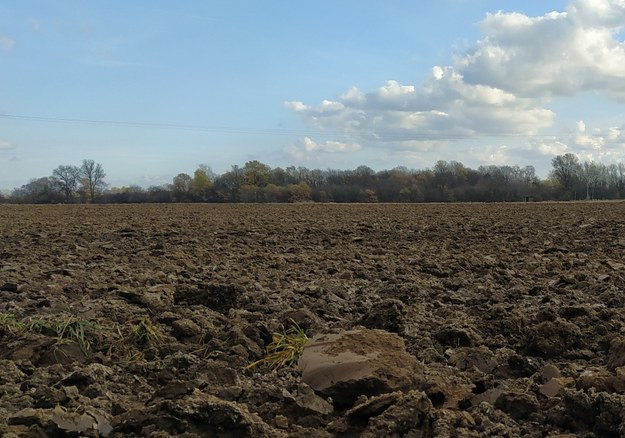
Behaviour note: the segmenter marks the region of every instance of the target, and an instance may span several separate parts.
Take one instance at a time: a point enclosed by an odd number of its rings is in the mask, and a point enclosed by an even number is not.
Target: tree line
[[[17,203],[32,203],[36,204],[88,202],[95,203],[108,185],[104,180],[106,176],[102,165],[92,160],[85,159],[80,166],[72,165],[61,165],[54,169],[51,176],[34,179],[19,188],[14,189],[6,201]]]
[[[0,200],[13,203],[141,203],[208,202],[280,203],[309,202],[365,203],[376,202],[509,202],[531,200],[625,199],[625,167],[623,163],[607,165],[590,161],[582,162],[572,153],[557,156],[552,159],[552,170],[546,179],[537,178],[534,166],[489,165],[472,169],[456,161],[439,161],[430,169],[418,170],[399,167],[389,170],[376,171],[364,165],[351,170],[315,169],[294,166],[273,168],[256,160],[246,162],[243,166],[233,165],[231,169],[221,174],[216,174],[207,165],[200,165],[192,174],[180,173],[173,178],[171,183],[145,188],[137,186],[109,188],[104,179],[106,175],[101,165],[91,160],[83,160],[82,166],[60,165],[49,176],[32,180]]]

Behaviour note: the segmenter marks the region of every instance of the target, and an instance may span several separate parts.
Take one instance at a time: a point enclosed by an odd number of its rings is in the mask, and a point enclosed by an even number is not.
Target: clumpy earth
[[[82,436],[363,437],[625,437],[625,203],[568,203],[437,205],[155,205],[101,206],[0,206],[0,435],[8,437]],[[263,358],[274,333],[287,333],[296,323],[310,339],[299,367],[274,370],[263,364],[247,366]],[[332,379],[323,378],[328,363],[336,365]]]

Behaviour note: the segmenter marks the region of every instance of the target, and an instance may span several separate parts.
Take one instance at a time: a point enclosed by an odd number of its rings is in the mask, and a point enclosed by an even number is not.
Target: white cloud
[[[361,149],[361,145],[357,143],[350,143],[335,141],[327,141],[320,143],[308,137],[305,137],[295,145],[287,145],[282,151],[290,158],[299,161],[310,161],[324,154],[345,154],[358,151]]]
[[[615,127],[599,128],[589,127],[585,121],[581,120],[575,124],[575,127],[569,135],[563,138],[536,142],[527,144],[526,150],[534,151],[543,156],[552,156],[561,155],[567,153],[572,153],[578,156],[580,160],[613,162],[620,161],[625,161],[625,126],[621,127]]]
[[[564,143],[558,140],[552,140],[550,141],[543,141],[530,145],[530,149],[536,150],[540,155],[546,156],[550,156],[563,155],[569,151],[569,147]]]
[[[325,100],[319,105],[314,106],[298,101],[285,102],[285,106],[301,116],[306,122],[320,129],[329,131],[338,130],[344,135],[355,137],[361,140],[398,141],[432,140],[465,138],[480,135],[532,134],[543,128],[551,126],[555,115],[552,111],[535,105],[531,99],[520,98],[506,91],[486,85],[473,85],[465,83],[462,76],[451,67],[443,68],[438,66],[433,68],[431,77],[419,90],[414,86],[401,84],[393,80],[367,94],[353,87],[335,101]]]
[[[304,149],[308,152],[325,152],[329,153],[344,152],[350,152],[359,150],[361,148],[360,145],[353,143],[350,144],[336,141],[327,141],[323,143],[318,143],[314,141],[308,137],[304,137],[303,142],[302,141]]]
[[[601,91],[611,98],[625,100],[625,43],[618,39],[618,32],[625,27],[625,7],[622,0],[573,0],[564,12],[552,12],[540,17],[531,17],[518,13],[503,13],[488,14],[480,25],[485,37],[477,42],[476,47],[456,59],[455,68],[462,72],[467,82],[475,84],[487,84],[525,97],[556,96],[561,95],[570,96],[588,90]]]
[[[487,164],[500,165],[506,164],[510,162],[510,158],[508,153],[509,149],[506,145],[499,146],[487,145],[480,145],[482,146],[471,148],[469,152],[472,156],[479,161]]]
[[[605,139],[602,134],[602,133],[595,129],[594,132],[588,133],[586,131],[586,125],[584,121],[578,121],[576,125],[576,132],[573,139],[573,143],[577,146],[583,149],[590,149],[599,150],[603,149],[605,143]]]
[[[620,151],[625,152],[625,127],[594,128],[588,129],[584,121],[579,121],[576,126],[576,131],[571,139],[572,146],[578,150],[586,150],[603,152],[612,151]]]
[[[4,51],[9,52],[12,50],[15,44],[15,40],[6,34],[0,33],[0,46]]]
[[[587,26],[595,26],[609,28],[621,28],[625,19],[625,1],[621,0],[575,0],[570,3],[567,9],[575,21]]]
[[[510,13],[500,12],[487,14],[479,26],[484,36],[468,50],[456,56],[451,66],[433,66],[428,78],[420,84],[403,83],[390,79],[376,89],[365,91],[353,87],[333,99],[327,99],[316,105],[298,101],[284,102],[286,106],[310,125],[329,135],[366,146],[367,152],[417,153],[423,158],[467,159],[484,163],[503,164],[508,160],[531,156],[553,156],[569,152],[578,153],[586,152],[614,159],[625,147],[625,127],[589,128],[582,121],[564,138],[543,138],[540,134],[556,124],[556,114],[546,106],[555,97],[563,96],[570,97],[589,92],[601,94],[618,102],[625,101],[625,43],[619,39],[625,27],[625,0],[571,0],[565,11],[556,11],[535,17],[516,12]],[[505,138],[505,147],[493,140],[484,145],[482,137]]]
[[[15,147],[8,142],[6,141],[0,140],[0,151],[5,151],[14,149]]]

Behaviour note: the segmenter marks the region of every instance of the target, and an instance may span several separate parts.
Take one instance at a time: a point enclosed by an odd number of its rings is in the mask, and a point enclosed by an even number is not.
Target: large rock
[[[323,334],[312,337],[305,346],[298,363],[302,373],[302,380],[320,394],[331,397],[337,406],[351,406],[360,395],[372,396],[395,391],[408,391],[415,388],[419,389],[423,386],[424,376],[424,365],[405,350],[404,340],[397,335],[381,330],[357,329],[333,334]]]

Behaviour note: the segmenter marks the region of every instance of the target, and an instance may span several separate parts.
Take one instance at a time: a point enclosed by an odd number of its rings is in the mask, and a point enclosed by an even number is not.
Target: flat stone
[[[471,406],[476,406],[483,402],[486,402],[492,405],[494,405],[498,398],[502,395],[503,391],[497,388],[493,388],[486,391],[480,394],[476,395],[470,399]]]
[[[544,395],[549,398],[556,397],[565,386],[557,378],[552,378],[546,383],[542,385],[539,389],[540,393]]]
[[[357,404],[346,413],[346,416],[349,422],[354,423],[362,422],[366,423],[369,418],[377,416],[383,413],[384,411],[397,402],[402,393],[398,392],[393,392],[374,397],[368,398]]]
[[[317,395],[311,387],[305,384],[300,384],[298,388],[298,393],[295,399],[295,403],[301,408],[306,411],[323,415],[332,413],[334,409],[332,405],[322,398]]]
[[[424,365],[406,351],[403,339],[397,335],[381,330],[357,329],[333,334],[321,334],[309,339],[298,362],[299,367],[302,371],[302,381],[324,396],[331,397],[336,405],[351,406],[360,395],[372,396],[395,391],[405,391],[422,387],[424,380]]]

